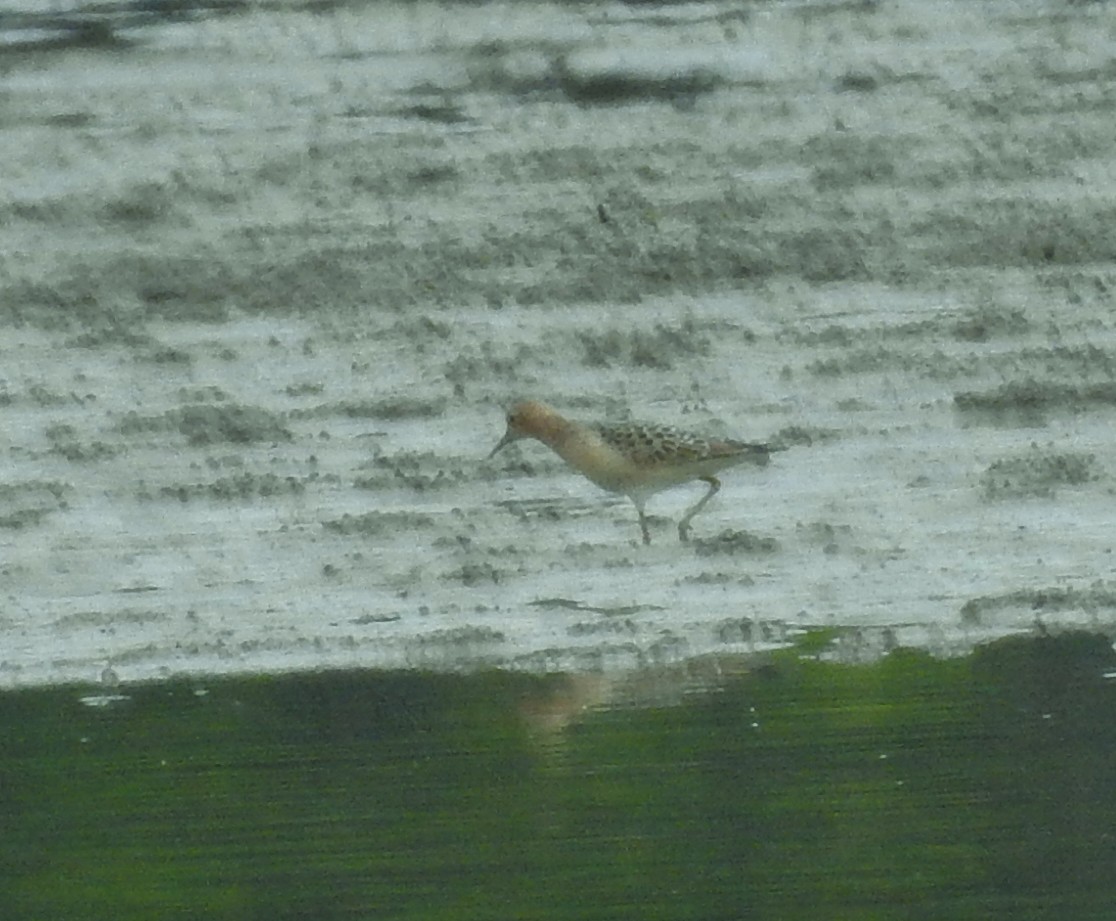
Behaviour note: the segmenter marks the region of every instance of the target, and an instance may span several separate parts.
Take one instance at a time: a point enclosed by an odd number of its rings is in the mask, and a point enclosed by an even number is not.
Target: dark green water
[[[122,689],[129,699],[108,707],[88,707],[75,687],[0,694],[0,919],[52,919],[607,919],[1096,919],[1116,917],[1116,684],[1111,644],[1103,636],[1072,635],[1004,641],[963,660],[939,661],[901,650],[875,666],[837,666],[779,656],[764,667],[671,705],[596,707],[556,728],[577,696],[565,679],[493,674],[468,677],[359,672],[157,684]]]

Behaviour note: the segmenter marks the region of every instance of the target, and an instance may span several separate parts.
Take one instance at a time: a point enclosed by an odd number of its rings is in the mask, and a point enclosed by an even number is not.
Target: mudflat
[[[1116,24],[1105,4],[891,2],[658,5],[212,4],[4,14],[0,138],[0,687],[117,677],[356,666],[592,672],[635,669],[775,647],[815,627],[835,628],[833,655],[855,661],[904,643],[948,655],[994,635],[1067,625],[1116,630],[1112,460],[1116,426],[1116,58]],[[682,546],[672,524],[705,486],[680,487],[649,502],[654,543],[642,547],[631,503],[596,490],[538,444],[516,444],[489,461],[512,400],[540,397],[578,419],[632,418],[772,445],[770,465],[731,471]]]

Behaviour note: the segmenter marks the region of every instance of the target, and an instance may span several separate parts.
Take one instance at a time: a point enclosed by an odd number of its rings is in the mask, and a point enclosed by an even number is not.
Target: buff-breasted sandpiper
[[[636,506],[644,545],[651,541],[645,510],[646,499],[659,491],[694,480],[701,480],[710,486],[704,496],[684,514],[677,527],[681,541],[688,540],[691,522],[721,487],[715,474],[725,468],[745,462],[766,465],[769,458],[768,446],[723,439],[710,439],[668,426],[631,423],[603,424],[585,424],[565,418],[548,405],[535,400],[517,403],[508,413],[506,432],[489,456],[493,456],[508,444],[524,438],[533,438],[548,446],[585,477],[605,490],[628,496]]]

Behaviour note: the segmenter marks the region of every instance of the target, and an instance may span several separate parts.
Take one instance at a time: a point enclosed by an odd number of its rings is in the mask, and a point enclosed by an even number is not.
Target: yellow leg
[[[683,517],[679,522],[678,529],[680,540],[684,542],[688,540],[691,521],[702,509],[706,504],[720,489],[720,481],[715,477],[709,475],[698,478],[709,484],[709,490]]]
[[[643,543],[648,546],[651,541],[650,533],[644,509],[644,503],[633,498],[633,501],[636,506],[639,517],[639,522],[641,530]]]

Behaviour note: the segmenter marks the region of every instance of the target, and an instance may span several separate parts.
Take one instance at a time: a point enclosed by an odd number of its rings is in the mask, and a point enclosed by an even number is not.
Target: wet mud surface
[[[429,4],[183,8],[173,16],[104,14],[95,27],[49,29],[51,18],[6,19],[0,123],[6,154],[0,234],[0,685],[339,666],[623,671],[778,646],[814,627],[835,628],[834,656],[856,662],[903,643],[947,655],[1004,633],[1075,626],[1116,631],[1112,544],[1116,347],[1112,310],[1116,271],[1116,29],[1104,4],[882,4],[444,7]],[[489,461],[509,401],[542,397],[576,418],[639,418],[777,446],[768,468],[732,470],[682,546],[673,525],[704,486],[667,491],[650,502],[654,543],[642,547],[632,504],[601,492],[536,443],[516,444]]]

